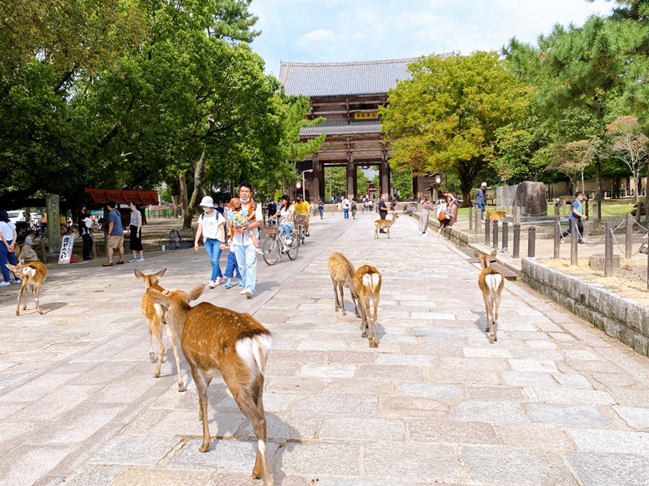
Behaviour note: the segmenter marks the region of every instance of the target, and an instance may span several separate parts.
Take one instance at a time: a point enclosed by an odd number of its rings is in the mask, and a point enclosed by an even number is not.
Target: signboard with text
[[[369,119],[378,119],[379,117],[379,113],[377,112],[354,112],[352,117],[356,120]]]
[[[62,240],[58,264],[69,264],[71,260],[73,249],[74,239],[74,235],[65,235]]]

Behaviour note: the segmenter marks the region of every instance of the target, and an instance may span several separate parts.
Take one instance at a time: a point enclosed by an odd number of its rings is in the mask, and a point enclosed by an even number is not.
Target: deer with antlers
[[[486,325],[485,332],[489,333],[493,326],[493,330],[490,334],[493,338],[493,342],[497,341],[497,332],[498,310],[500,303],[501,295],[504,284],[504,277],[501,272],[496,269],[490,267],[490,261],[495,257],[498,251],[494,250],[488,255],[482,254],[476,250],[474,254],[481,262],[482,270],[478,278],[478,283],[479,287],[482,292],[485,305],[486,319]]]
[[[375,267],[368,265],[364,265],[357,270],[354,276],[354,286],[358,295],[361,312],[361,337],[366,337],[369,333],[369,341],[370,347],[378,347],[377,332],[378,321],[377,320],[377,308],[379,303],[380,291],[382,283],[382,278],[380,273]],[[371,326],[370,300],[372,301],[374,313],[373,314],[373,334]]]
[[[164,323],[161,317],[162,312],[159,305],[156,305],[146,291],[147,289],[152,288],[161,292],[165,290],[158,283],[167,270],[165,268],[155,274],[144,274],[139,270],[135,268],[134,273],[137,278],[143,280],[145,285],[145,292],[142,298],[141,304],[141,308],[144,318],[148,325],[149,345],[149,356],[152,363],[156,362],[155,354],[153,350],[152,340],[154,336],[158,344],[158,349],[157,366],[153,376],[157,379],[161,373],[161,367],[165,351],[162,336],[162,324]],[[171,326],[167,326],[168,335],[171,343],[177,369],[178,391],[182,392],[186,390],[184,385],[180,367],[180,362],[177,343],[177,335]]]
[[[187,293],[180,291],[168,291],[164,293],[152,288],[147,289],[147,294],[162,308],[162,319],[180,335],[182,350],[190,367],[192,376],[198,390],[200,410],[199,414],[203,427],[203,440],[199,451],[208,452],[211,444],[208,421],[208,386],[219,370],[238,407],[251,423],[257,440],[257,454],[252,474],[253,478],[263,477],[264,486],[273,486],[268,465],[266,439],[267,431],[263,403],[264,372],[271,341],[270,332],[251,316],[204,302],[192,307],[188,303],[199,298],[206,286],[199,285]]]
[[[342,314],[346,315],[344,303],[344,286],[349,289],[354,304],[355,316],[360,317],[356,298],[357,296],[354,284],[354,278],[355,270],[354,266],[348,258],[340,252],[335,252],[329,258],[328,265],[334,290],[335,302],[335,312],[337,312],[339,307],[342,309]],[[340,301],[338,296],[340,293]]]
[[[380,230],[387,230],[387,238],[390,239],[390,228],[395,222],[398,218],[398,214],[394,211],[392,220],[386,220],[380,219],[375,221],[375,229],[374,238],[376,239],[380,238],[378,236]]]
[[[43,313],[40,307],[38,295],[47,275],[47,269],[42,262],[36,261],[25,264],[23,259],[16,265],[6,264],[7,268],[14,273],[15,276],[21,278],[21,287],[19,292],[16,311],[16,315],[20,317],[20,304],[23,292],[25,295],[23,310],[27,310],[27,303],[30,286],[33,295],[37,312],[42,315]]]

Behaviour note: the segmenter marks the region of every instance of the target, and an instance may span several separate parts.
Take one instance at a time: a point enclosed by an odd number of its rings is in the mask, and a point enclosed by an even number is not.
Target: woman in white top
[[[294,228],[293,216],[294,214],[294,209],[290,202],[290,199],[288,195],[283,195],[280,200],[279,217],[279,221],[280,229],[279,238],[284,234],[286,235],[286,243],[290,245],[292,243],[291,236],[291,232]]]
[[[10,285],[10,274],[9,269],[5,266],[8,262],[13,265],[17,265],[17,262],[14,250],[17,235],[14,223],[10,221],[6,210],[0,210],[0,269],[4,280],[0,282],[0,286],[6,286]],[[20,279],[14,276],[14,283],[21,283]]]
[[[213,288],[222,283],[224,280],[220,267],[219,262],[222,250],[225,249],[225,233],[224,228],[225,220],[221,213],[216,210],[211,197],[205,196],[199,204],[204,211],[198,219],[198,226],[195,239],[194,246],[195,251],[198,251],[200,238],[202,236],[212,268],[211,278],[208,284],[209,288]]]

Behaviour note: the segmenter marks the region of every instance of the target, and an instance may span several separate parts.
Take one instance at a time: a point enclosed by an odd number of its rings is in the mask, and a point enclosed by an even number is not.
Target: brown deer
[[[501,221],[505,221],[506,219],[506,215],[505,211],[492,211],[488,208],[485,213],[485,218],[489,219],[492,221],[497,220]]]
[[[6,264],[7,268],[14,273],[15,277],[21,279],[21,287],[19,293],[17,302],[16,315],[20,317],[20,304],[23,293],[25,293],[23,310],[27,310],[27,303],[30,286],[33,295],[37,312],[42,315],[43,313],[40,307],[38,295],[39,291],[47,276],[47,269],[42,262],[36,261],[25,264],[23,259],[16,265]]]
[[[378,239],[379,230],[383,229],[387,230],[387,238],[390,239],[390,229],[391,227],[399,217],[397,213],[393,211],[393,218],[390,220],[384,220],[380,219],[375,221],[375,233],[374,235],[375,239]]]
[[[257,454],[252,474],[253,478],[263,477],[264,486],[273,486],[268,464],[266,440],[267,429],[263,405],[264,371],[271,342],[271,333],[251,316],[204,302],[192,307],[188,303],[198,298],[204,290],[205,285],[199,285],[187,293],[180,291],[168,291],[163,293],[150,287],[147,292],[154,302],[161,306],[163,320],[181,336],[182,350],[191,369],[191,373],[198,390],[200,410],[199,417],[203,426],[203,440],[199,451],[208,452],[211,444],[208,421],[208,386],[219,370],[238,407],[251,423],[257,439]]]
[[[486,319],[486,325],[485,332],[489,333],[492,326],[493,330],[490,335],[493,337],[493,342],[497,341],[497,332],[498,310],[500,303],[501,295],[504,284],[504,278],[501,272],[496,269],[490,267],[491,258],[495,258],[497,251],[493,250],[489,255],[482,254],[476,250],[474,254],[480,261],[482,266],[482,270],[478,278],[478,284],[482,292],[485,305]]]
[[[360,317],[356,299],[357,295],[354,285],[354,279],[355,269],[353,264],[341,252],[335,252],[329,258],[328,265],[334,290],[335,302],[335,312],[341,307],[343,316],[346,315],[344,304],[344,292],[343,288],[346,287],[350,290],[356,316]],[[338,296],[340,292],[340,301]]]
[[[382,278],[380,273],[374,266],[364,265],[357,270],[354,276],[354,286],[358,295],[361,312],[361,337],[366,337],[369,332],[369,341],[370,347],[378,347],[377,332],[378,321],[377,320],[377,310],[382,282]],[[370,326],[370,298],[372,301],[374,313],[373,316],[373,335]]]
[[[156,362],[152,341],[154,336],[158,344],[158,351],[157,366],[153,376],[157,379],[161,373],[161,367],[165,351],[162,336],[162,327],[163,321],[161,317],[162,312],[159,305],[156,305],[151,298],[146,292],[146,289],[152,288],[164,293],[164,289],[158,284],[159,280],[165,273],[167,269],[165,268],[155,274],[151,274],[145,275],[139,270],[135,268],[134,273],[137,278],[143,280],[145,285],[145,292],[142,298],[141,305],[141,309],[145,319],[148,324],[149,344],[149,355],[151,363]],[[183,382],[180,365],[177,342],[178,337],[172,326],[167,326],[168,333],[171,343],[177,369],[178,383],[178,389],[181,393],[186,390]]]

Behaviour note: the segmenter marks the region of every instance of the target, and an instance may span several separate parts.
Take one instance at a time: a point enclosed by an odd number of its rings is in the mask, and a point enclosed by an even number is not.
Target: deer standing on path
[[[335,302],[335,312],[341,307],[343,316],[346,315],[344,304],[344,292],[343,288],[347,287],[350,291],[355,310],[355,316],[360,317],[356,298],[357,294],[354,285],[354,279],[355,269],[353,264],[341,252],[335,252],[329,258],[328,265],[334,290]],[[337,295],[340,293],[340,301]]]
[[[378,347],[377,332],[378,321],[377,320],[377,310],[382,282],[382,278],[380,273],[374,266],[364,265],[357,270],[354,277],[354,285],[358,294],[361,312],[361,337],[365,337],[369,334],[369,341],[370,347]],[[373,320],[373,334],[370,325],[370,299],[372,302],[374,311]]]
[[[374,235],[375,239],[378,239],[379,230],[383,229],[387,230],[387,238],[390,239],[390,230],[391,226],[395,223],[396,219],[398,219],[398,214],[395,212],[393,212],[393,218],[390,220],[386,220],[380,219],[375,221],[375,231]]]
[[[161,292],[165,290],[158,284],[159,280],[166,273],[166,268],[154,274],[145,275],[139,270],[135,268],[134,273],[137,278],[143,280],[145,284],[145,292],[142,298],[141,305],[141,309],[145,319],[148,324],[149,346],[149,355],[151,363],[156,362],[152,341],[154,336],[158,344],[158,351],[157,366],[153,376],[157,379],[161,373],[161,367],[165,351],[162,336],[162,327],[163,321],[161,317],[162,312],[159,305],[156,305],[146,291],[146,289],[152,288]],[[182,392],[186,390],[181,373],[177,342],[178,337],[171,326],[167,326],[168,334],[172,347],[177,369],[178,381],[178,391]]]
[[[497,332],[498,310],[500,303],[501,295],[504,284],[504,278],[501,272],[496,269],[490,267],[490,260],[496,256],[497,251],[493,250],[490,255],[484,255],[476,250],[474,254],[480,261],[482,266],[482,270],[478,278],[478,284],[482,292],[485,305],[486,319],[486,325],[485,332],[489,333],[492,326],[494,331],[490,334],[493,338],[493,342],[497,341]]]
[[[253,478],[263,477],[264,486],[272,486],[272,478],[268,467],[266,437],[267,431],[263,404],[264,372],[271,341],[271,333],[251,316],[204,302],[192,307],[188,303],[198,298],[204,290],[205,285],[199,285],[187,293],[180,291],[167,291],[165,294],[150,287],[147,292],[154,302],[161,306],[163,320],[181,336],[181,347],[188,363],[198,391],[200,408],[199,417],[203,426],[203,440],[199,451],[208,452],[211,445],[208,421],[208,386],[219,370],[238,407],[251,423],[257,440],[257,454],[252,474]]]
[[[27,310],[27,303],[30,286],[33,295],[37,312],[42,315],[43,311],[40,309],[38,294],[41,287],[44,282],[47,275],[47,269],[42,262],[36,261],[25,264],[23,259],[16,265],[6,264],[7,268],[14,273],[15,277],[21,279],[21,287],[19,293],[17,302],[16,315],[20,317],[20,304],[23,293],[25,293],[23,310]]]

